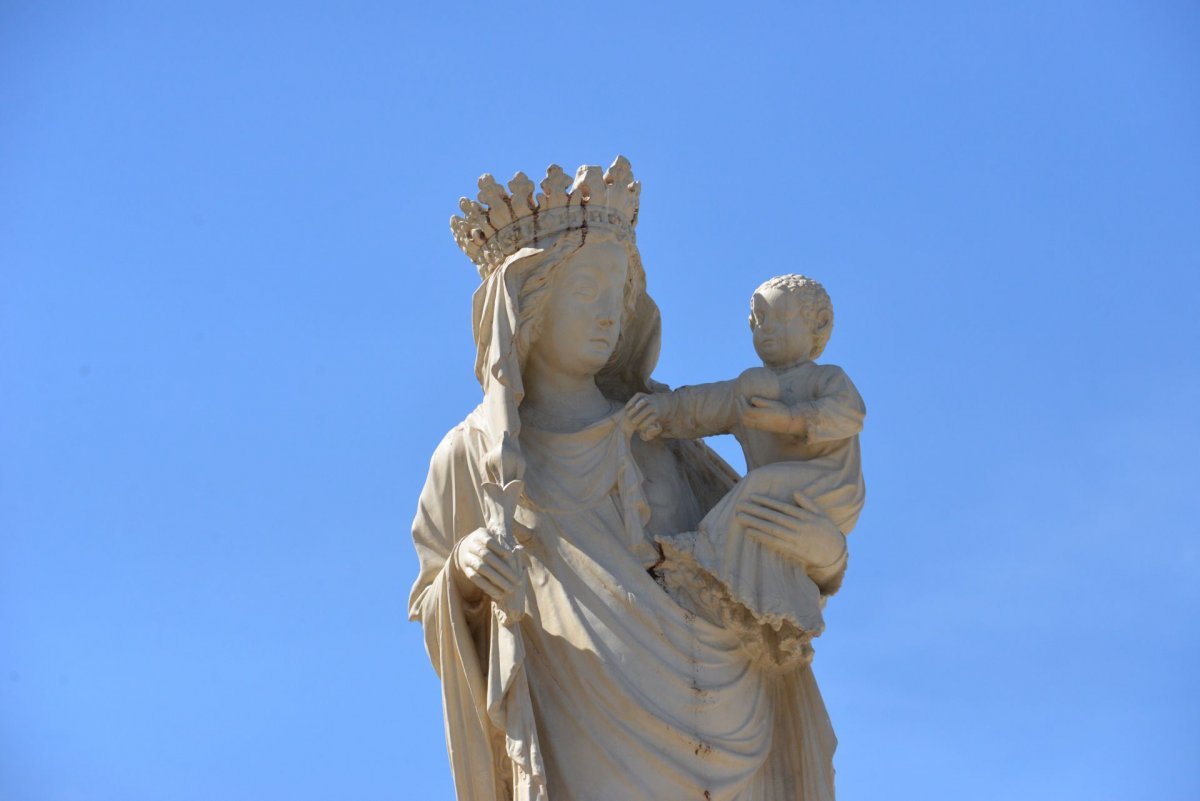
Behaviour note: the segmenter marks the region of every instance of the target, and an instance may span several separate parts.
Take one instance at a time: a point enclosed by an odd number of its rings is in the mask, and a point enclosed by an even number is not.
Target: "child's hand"
[[[780,401],[759,397],[753,397],[748,400],[744,399],[738,399],[740,419],[743,425],[750,428],[783,434],[792,433],[793,425],[793,416],[789,407]]]
[[[625,423],[630,434],[636,430],[644,441],[649,441],[661,435],[663,429],[659,418],[667,414],[667,400],[665,396],[640,393],[630,399],[626,406]]]
[[[754,397],[758,397],[770,400],[779,400],[782,395],[782,389],[778,376],[770,369],[763,367],[749,368],[737,378],[737,390],[739,395],[748,400]]]

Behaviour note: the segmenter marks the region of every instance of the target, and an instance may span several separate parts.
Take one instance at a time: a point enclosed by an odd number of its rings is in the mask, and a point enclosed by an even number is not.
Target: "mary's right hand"
[[[469,534],[456,544],[451,555],[451,568],[458,589],[466,601],[476,600],[483,594],[495,600],[502,601],[517,587],[519,574],[514,554],[484,528],[479,528]]]
[[[847,554],[845,536],[819,507],[805,493],[793,492],[795,504],[791,504],[759,494],[752,495],[738,503],[737,519],[747,530],[747,535],[782,554],[801,563],[812,578],[819,583],[830,570],[839,571]]]

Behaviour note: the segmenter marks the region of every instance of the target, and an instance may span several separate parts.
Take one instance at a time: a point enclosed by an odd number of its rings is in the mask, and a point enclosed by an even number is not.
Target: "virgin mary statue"
[[[412,529],[421,569],[411,592],[410,617],[422,623],[429,656],[441,680],[447,744],[459,801],[626,801],[826,801],[833,798],[834,735],[807,661],[780,642],[787,634],[747,622],[699,577],[665,554],[661,543],[695,530],[702,517],[739,477],[700,441],[642,441],[629,400],[656,387],[649,377],[658,356],[660,320],[649,296],[635,238],[639,191],[627,161],[619,157],[608,170],[581,166],[574,181],[552,166],[535,198],[533,182],[519,172],[505,190],[488,174],[479,179],[479,201],[461,200],[462,216],[451,219],[455,240],[478,267],[483,281],[473,300],[473,320],[482,403],[446,435],[434,453]],[[762,507],[749,500],[742,509],[804,563],[803,542],[827,535],[833,525],[817,509]],[[824,592],[837,588],[845,557],[813,576]]]

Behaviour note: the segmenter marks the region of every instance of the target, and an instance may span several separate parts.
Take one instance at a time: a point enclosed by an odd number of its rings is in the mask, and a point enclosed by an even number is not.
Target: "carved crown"
[[[634,180],[629,160],[619,155],[605,172],[599,166],[585,165],[578,168],[573,182],[558,165],[551,165],[540,185],[542,191],[534,197],[534,183],[521,171],[508,183],[508,193],[489,173],[479,177],[478,201],[462,198],[458,204],[464,216],[451,216],[450,224],[456,243],[477,266],[481,277],[485,279],[509,256],[524,247],[532,246],[566,231],[592,229],[610,231],[620,241],[634,242],[641,184]]]

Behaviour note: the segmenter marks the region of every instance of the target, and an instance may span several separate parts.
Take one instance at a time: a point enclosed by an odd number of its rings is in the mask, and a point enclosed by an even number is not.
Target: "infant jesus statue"
[[[823,596],[837,587],[818,588],[800,564],[759,541],[735,513],[739,502],[752,497],[764,503],[816,505],[845,535],[852,531],[865,499],[858,438],[866,412],[863,400],[845,372],[837,366],[813,362],[823,351],[832,330],[833,308],[827,293],[820,283],[801,275],[784,275],[767,280],[752,294],[750,322],[754,346],[764,366],[745,371],[735,380],[692,386],[635,397],[630,404],[630,417],[637,419],[641,437],[692,438],[732,433],[742,447],[748,473],[704,518],[697,531],[661,540],[667,557],[689,561],[716,580],[722,592],[750,612],[750,620],[802,640],[810,658],[809,640],[823,631]]]

